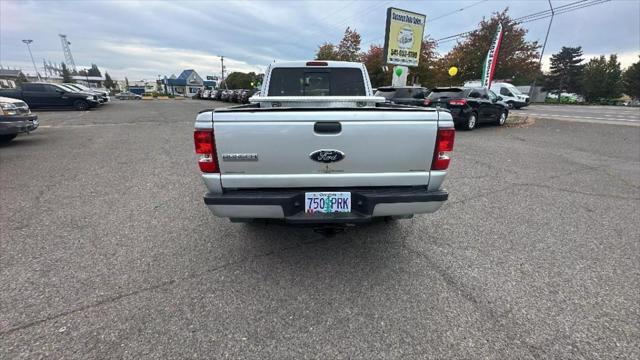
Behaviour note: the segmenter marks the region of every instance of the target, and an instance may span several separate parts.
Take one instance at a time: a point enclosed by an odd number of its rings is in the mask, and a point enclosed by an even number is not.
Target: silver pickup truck
[[[447,111],[390,104],[381,97],[374,97],[366,68],[360,63],[325,61],[271,63],[267,69],[260,95],[252,97],[248,105],[202,111],[197,115],[194,136],[197,159],[207,191],[203,201],[215,215],[237,221],[257,219],[281,219],[289,223],[355,223],[369,221],[375,217],[409,218],[414,214],[435,212],[448,199],[448,193],[441,188],[449,163],[455,135],[453,120]]]

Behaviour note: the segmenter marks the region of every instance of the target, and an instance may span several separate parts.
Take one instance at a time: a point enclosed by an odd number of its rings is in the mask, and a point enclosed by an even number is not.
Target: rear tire
[[[469,117],[464,124],[463,129],[469,131],[474,130],[477,124],[477,114],[475,113],[471,113],[469,116]]]
[[[514,103],[512,102],[507,102],[508,107],[509,109],[513,109],[514,107]]]
[[[502,126],[506,123],[507,115],[508,117],[508,112],[505,110],[503,110],[496,121],[496,123],[498,126]]]
[[[17,134],[10,134],[8,135],[0,135],[0,143],[2,143],[2,144],[10,142],[12,140],[17,137]]]
[[[87,102],[83,100],[76,100],[74,103],[74,108],[79,111],[84,111],[88,110],[89,106],[88,102]]]

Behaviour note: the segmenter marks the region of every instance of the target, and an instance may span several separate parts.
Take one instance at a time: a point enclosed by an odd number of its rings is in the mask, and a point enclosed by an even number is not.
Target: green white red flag
[[[502,25],[498,23],[498,27],[493,39],[489,50],[483,66],[481,86],[489,88],[493,80],[494,75],[500,47],[502,41],[503,33]]]

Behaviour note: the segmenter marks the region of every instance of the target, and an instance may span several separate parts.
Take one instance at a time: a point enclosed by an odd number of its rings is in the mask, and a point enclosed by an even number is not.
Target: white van
[[[501,97],[503,102],[505,102],[510,108],[514,108],[518,109],[529,105],[529,96],[524,94],[518,90],[515,86],[509,83],[501,82],[493,82],[490,88],[493,92]],[[464,84],[465,87],[479,87],[481,86],[479,81],[469,81]]]

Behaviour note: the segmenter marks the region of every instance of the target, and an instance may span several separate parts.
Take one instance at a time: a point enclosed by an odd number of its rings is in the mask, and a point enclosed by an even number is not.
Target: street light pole
[[[30,49],[30,44],[34,41],[30,39],[26,39],[21,41],[26,44],[35,70],[38,80],[41,81],[41,78],[36,66],[32,53]]]

